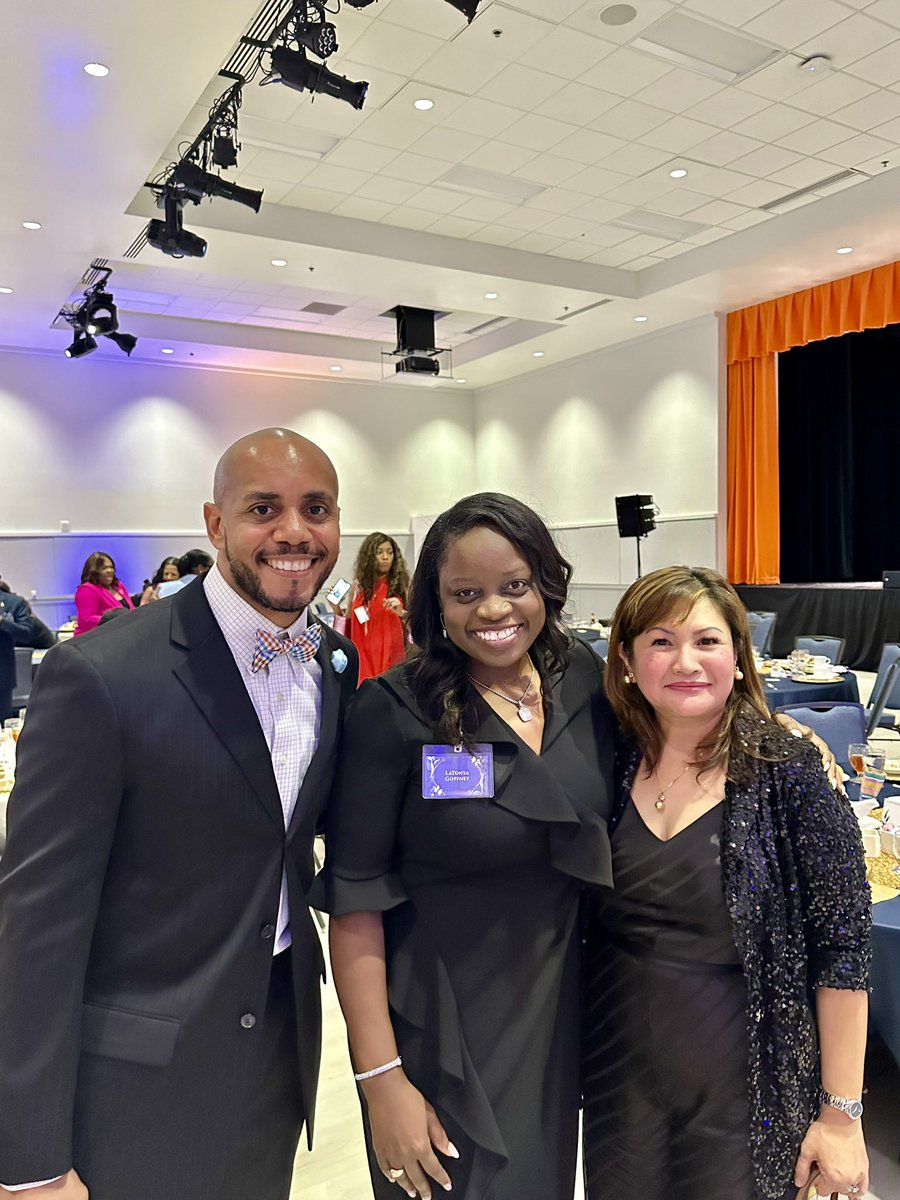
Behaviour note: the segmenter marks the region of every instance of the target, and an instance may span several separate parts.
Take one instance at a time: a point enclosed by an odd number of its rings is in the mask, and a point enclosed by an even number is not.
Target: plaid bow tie
[[[321,639],[321,627],[313,624],[303,633],[294,638],[285,637],[281,638],[261,629],[257,629],[257,639],[254,657],[251,663],[251,671],[256,672],[269,664],[280,654],[287,653],[303,662],[311,660],[318,651]]]

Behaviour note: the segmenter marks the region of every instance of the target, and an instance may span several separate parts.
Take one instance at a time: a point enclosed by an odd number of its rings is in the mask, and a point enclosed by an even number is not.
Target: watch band
[[[820,1100],[821,1104],[834,1108],[854,1120],[860,1119],[864,1111],[862,1101],[858,1099],[840,1097],[820,1089]]]

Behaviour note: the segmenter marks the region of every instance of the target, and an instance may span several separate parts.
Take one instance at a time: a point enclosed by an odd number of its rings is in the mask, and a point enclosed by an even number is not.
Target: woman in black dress
[[[611,797],[612,722],[601,690],[601,662],[586,645],[571,643],[560,620],[571,572],[537,515],[511,497],[488,493],[465,498],[437,519],[425,540],[412,584],[408,623],[419,654],[412,661],[362,684],[347,714],[342,751],[343,768],[329,812],[326,865],[314,901],[329,912],[333,971],[362,1088],[374,1194],[392,1200],[398,1183],[409,1195],[427,1197],[434,1181],[462,1200],[563,1200],[573,1194],[579,1098],[581,940],[577,914],[583,884],[608,885],[611,879],[606,820]]]
[[[605,687],[626,740],[617,771],[617,802],[611,823],[615,892],[597,893],[590,902],[585,1117],[585,1166],[591,1200],[624,1192],[644,1200],[793,1200],[799,1186],[814,1184],[818,1192],[862,1196],[868,1187],[868,1165],[860,1124],[867,1004],[870,904],[858,824],[844,797],[829,784],[817,752],[771,720],[753,663],[745,609],[729,584],[708,568],[671,567],[651,573],[628,588],[614,617]]]

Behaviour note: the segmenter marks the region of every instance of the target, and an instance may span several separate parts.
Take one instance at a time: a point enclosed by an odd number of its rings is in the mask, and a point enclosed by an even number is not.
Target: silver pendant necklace
[[[524,702],[531,689],[535,672],[535,665],[531,662],[531,674],[528,682],[520,698],[516,700],[493,688],[469,675],[466,676],[479,687],[503,699],[516,707],[518,717],[524,724],[533,721],[533,714]]]
[[[665,787],[661,786],[658,769],[654,769],[657,785],[659,789],[655,804],[655,808],[660,811],[664,810],[666,801],[666,793],[686,774],[692,763],[688,763],[678,775]]]

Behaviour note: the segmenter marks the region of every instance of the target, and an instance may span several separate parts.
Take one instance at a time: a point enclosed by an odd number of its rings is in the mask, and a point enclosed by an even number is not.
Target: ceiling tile
[[[320,188],[335,192],[350,194],[354,192],[363,184],[373,177],[368,173],[350,168],[321,163],[315,165],[313,169],[307,176],[304,182],[309,188]]]
[[[892,145],[900,144],[900,118],[886,123],[871,131],[872,135],[883,139],[888,143]]]
[[[421,123],[416,120],[417,113],[399,113],[380,111],[375,111],[360,124],[355,134],[357,140],[402,150],[406,149],[420,139],[422,135]]]
[[[467,46],[493,56],[496,61],[509,63],[517,60],[531,48],[549,34],[548,25],[537,17],[519,12],[496,0],[489,15],[484,15],[463,30],[461,37]],[[496,38],[493,33],[494,28],[503,28],[502,37]]]
[[[569,216],[559,216],[547,222],[543,231],[549,235],[569,239],[576,239],[580,238],[594,227],[594,222],[585,219]]]
[[[616,246],[630,239],[633,235],[631,231],[608,225],[597,225],[584,236],[584,240],[591,243],[595,248],[599,246],[609,248]]]
[[[435,186],[426,186],[410,202],[415,208],[432,210],[435,214],[446,214],[456,211],[468,197],[462,192],[457,192]]]
[[[651,255],[644,255],[623,264],[624,268],[631,271],[640,271],[645,269],[650,266],[655,265],[660,261],[659,258]]]
[[[879,137],[867,134],[860,134],[850,139],[829,148],[822,154],[829,162],[846,167],[858,167],[873,159],[894,159],[897,146],[897,142],[886,142]]]
[[[777,139],[778,144],[806,155],[816,155],[829,147],[847,139],[853,133],[848,127],[826,119],[819,119],[804,127]]]
[[[242,173],[238,178],[240,185],[258,191],[265,191],[264,199],[266,203],[274,204],[281,203],[293,186],[290,182],[276,181],[251,174]]]
[[[432,183],[446,172],[447,168],[446,162],[407,151],[398,155],[382,169],[382,174],[388,177],[423,185]]]
[[[795,107],[821,115],[830,115],[875,91],[872,86],[845,74],[838,72],[826,77],[813,86],[797,94],[791,102]]]
[[[547,5],[547,0],[510,0],[515,7],[540,17],[544,20],[560,22],[565,20],[584,4],[584,0],[553,0],[552,7]]]
[[[832,115],[835,120],[861,132],[868,132],[877,126],[900,116],[900,95],[885,91],[880,91],[836,111]],[[897,57],[900,62],[900,45],[898,45]]]
[[[323,188],[311,187],[305,184],[300,184],[291,189],[282,199],[281,203],[291,206],[316,211],[329,212],[345,198],[345,193],[335,192]]]
[[[532,231],[542,228],[547,222],[547,213],[530,207],[521,206],[508,213],[498,224],[521,231]]]
[[[732,128],[736,132],[766,142],[771,142],[812,123],[813,119],[811,115],[792,108],[785,104],[772,104],[754,116],[740,122]]]
[[[446,40],[450,39],[460,32],[464,19],[461,14],[449,7],[440,7],[436,9],[431,4],[424,8],[420,0],[391,0],[381,11],[371,10],[370,19],[374,19],[376,12],[380,20],[410,28]],[[348,18],[342,17],[342,21],[349,25],[350,8],[344,8]],[[364,17],[363,13],[357,10],[356,17]],[[340,31],[343,36],[344,23]]]
[[[403,206],[394,209],[384,217],[382,223],[393,225],[414,230],[425,230],[433,223],[435,216],[433,211]]]
[[[674,190],[654,202],[653,210],[668,215],[680,216],[691,210],[709,202],[709,197],[699,192]]]
[[[437,86],[465,93],[472,94],[496,75],[498,69],[497,56],[478,51],[468,46],[461,40],[444,45],[429,59],[412,72],[417,83]]]
[[[726,197],[755,182],[752,177],[740,171],[729,168],[701,168],[697,172],[691,171],[689,177],[689,186],[693,189],[707,194],[712,198]]]
[[[722,86],[721,82],[686,70],[673,71],[635,93],[633,98],[673,113],[680,113],[720,90]]]
[[[663,150],[637,143],[632,143],[606,156],[603,163],[607,168],[628,175],[641,175],[659,166],[671,157],[668,151]]]
[[[737,231],[749,228],[766,220],[772,219],[773,214],[759,211],[748,211],[743,215],[725,223],[725,227]],[[765,184],[761,183],[753,186],[768,186]]]
[[[532,158],[521,167],[513,172],[516,176],[533,182],[547,184],[552,186],[565,183],[582,169],[579,164],[569,159],[560,158],[555,155],[543,154]]]
[[[559,80],[554,76],[513,63],[508,65],[495,74],[494,78],[480,88],[478,93],[481,98],[513,106],[526,111],[531,111],[535,106],[544,102],[559,89]]]
[[[586,193],[591,196],[600,197],[615,187],[628,182],[628,177],[623,174],[599,167],[588,167],[573,177],[568,182],[570,190]]]
[[[671,66],[627,48],[620,48],[597,64],[580,75],[578,81],[624,96],[630,96],[670,73]]]
[[[501,173],[510,173],[523,166],[536,156],[534,151],[522,147],[509,145],[501,141],[493,141],[480,148],[466,159],[467,165],[474,166]]]
[[[896,39],[897,33],[880,22],[872,20],[866,14],[856,13],[831,29],[820,45],[820,39],[810,40],[798,46],[798,53],[805,58],[817,53],[827,53],[833,55],[841,70],[847,69],[848,65],[881,49],[889,40]]]
[[[450,237],[465,238],[476,232],[484,226],[485,222],[460,217],[456,214],[440,216],[433,224],[428,227],[428,231]]]
[[[710,225],[719,224],[727,220],[741,216],[745,211],[745,206],[722,200],[715,200],[688,212],[688,219]]]
[[[470,132],[442,127],[426,134],[411,144],[409,148],[413,153],[439,155],[442,160],[449,164],[461,162],[486,145],[486,139]]]
[[[561,239],[552,237],[542,232],[529,232],[510,244],[512,248],[523,250],[535,253],[544,254],[548,253],[561,243]]]
[[[731,235],[733,231],[726,227],[715,227],[689,236],[690,237],[685,240],[696,246],[708,244]]]
[[[592,264],[614,267],[620,266],[633,257],[632,252],[627,249],[623,250],[621,246],[615,246],[608,249],[604,249],[590,256],[586,261]]]
[[[539,151],[547,151],[558,145],[568,137],[581,131],[573,125],[541,116],[530,114],[522,117],[503,132],[503,142]],[[896,98],[900,105],[900,97]]]
[[[577,126],[587,125],[621,102],[621,97],[581,83],[570,82],[560,86],[559,90],[535,108],[535,113],[566,121]]]
[[[603,199],[592,199],[584,203],[572,212],[577,217],[601,223],[614,220],[623,215],[632,206],[628,206]]]
[[[767,99],[729,86],[684,111],[684,116],[708,123],[722,129],[728,129],[765,109],[769,103]]]
[[[470,97],[452,113],[443,119],[442,124],[451,128],[469,131],[477,131],[479,135],[489,138],[495,137],[521,117],[521,110],[476,97]]]
[[[799,70],[800,58],[789,53],[734,85],[738,89],[776,101],[788,100],[807,89],[822,86],[822,79]]]
[[[669,121],[670,114],[662,109],[629,99],[622,101],[603,115],[591,122],[591,129],[611,134],[620,138],[631,140],[637,139],[647,132]]]
[[[674,243],[668,246],[659,248],[655,253],[657,258],[668,259],[678,256],[694,249],[694,247],[686,243]]]
[[[583,7],[576,12],[568,23],[571,27],[590,34],[597,33],[609,41],[621,43],[629,42],[645,28],[669,12],[679,0],[648,0],[643,0],[636,6],[637,16],[623,26],[609,26],[602,23],[599,19],[601,12],[608,7],[608,0],[587,0]]]
[[[417,183],[384,177],[374,177],[360,187],[354,194],[367,199],[386,202],[391,207],[407,202],[420,191],[420,185]]]
[[[734,161],[732,165],[735,170],[757,177],[765,177],[791,166],[799,160],[800,155],[781,146],[773,145],[763,147]]]
[[[783,169],[770,173],[769,180],[782,186],[783,190],[799,189],[819,182],[836,174],[835,163],[815,158],[804,158]],[[856,162],[862,156],[857,156]]]
[[[444,44],[441,39],[403,26],[393,25],[381,20],[374,20],[363,34],[354,41],[352,48],[352,59],[354,63],[389,71],[404,77],[408,76],[440,50]]]
[[[554,29],[547,31],[540,40],[519,58],[522,65],[556,75],[565,80],[576,78],[593,67],[616,50],[616,45],[597,36],[586,36],[584,32],[571,28],[559,26]],[[598,31],[606,28],[600,25]],[[545,2],[544,9],[549,7]]]
[[[535,208],[545,212],[567,214],[581,208],[588,200],[585,194],[561,188],[553,188],[533,198],[527,202],[527,207]],[[618,206],[610,204],[608,208],[624,212],[624,206]],[[589,203],[605,203],[601,201],[589,201]]]
[[[482,225],[500,220],[517,206],[516,205],[487,197],[480,197],[476,196],[468,200],[458,209],[454,215],[479,222]]]
[[[566,258],[571,260],[582,261],[596,252],[596,246],[580,239],[567,242],[554,248],[552,252],[553,256]]]
[[[651,201],[662,195],[668,190],[669,180],[664,181],[652,175],[646,177],[632,179],[607,193],[607,199],[629,205],[631,207],[652,207]]]
[[[895,0],[876,0],[866,10],[866,15],[886,23],[896,29],[900,29],[900,4]]]
[[[680,115],[672,118],[642,136],[640,140],[646,144],[676,153],[686,151],[700,142],[714,135],[716,130],[708,125]]]
[[[356,194],[345,199],[332,211],[336,214],[362,220],[379,221],[395,207],[393,204],[375,199],[364,198]]]
[[[740,189],[733,194],[732,199],[748,207],[755,208],[778,198],[792,189],[771,180],[758,180]]]
[[[257,178],[294,184],[303,182],[311,171],[317,164],[318,160],[273,150],[261,149],[254,155],[252,175]],[[245,181],[248,172],[242,170],[239,177],[243,186],[253,186]]]
[[[506,246],[521,237],[521,230],[499,225],[491,225],[483,228],[471,236],[471,240],[495,245]]]
[[[398,156],[393,148],[346,139],[329,152],[323,161],[331,165],[344,166],[373,173],[379,172]]]
[[[864,58],[860,59],[846,68],[850,75],[857,76],[871,83],[881,86],[890,86],[896,83],[900,77],[900,55],[896,43],[892,43]]]
[[[603,161],[607,155],[625,147],[626,143],[623,139],[589,129],[578,129],[560,141],[555,148],[558,155],[569,158],[586,165],[593,165]]]
[[[761,143],[731,131],[723,131],[691,148],[691,156],[701,161],[723,166],[753,151],[761,148]]]
[[[783,0],[745,24],[744,30],[775,45],[791,48],[800,44],[830,28],[848,17],[847,10],[834,0],[815,0],[814,5],[807,0]]]
[[[620,244],[620,249],[628,251],[630,257],[654,252],[658,248],[669,244],[676,239],[645,234],[639,234]]]
[[[702,13],[723,24],[738,28],[774,6],[777,0],[685,0],[684,8]]]

